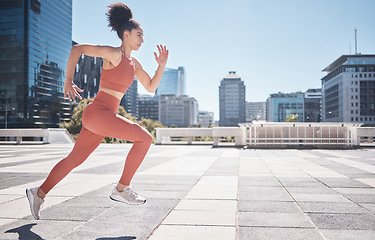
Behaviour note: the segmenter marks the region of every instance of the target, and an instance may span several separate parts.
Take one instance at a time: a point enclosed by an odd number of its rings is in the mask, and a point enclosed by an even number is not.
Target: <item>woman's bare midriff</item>
[[[102,91],[107,93],[115,97],[120,100],[121,100],[124,94],[120,92],[105,88],[101,87],[99,87],[99,91]]]

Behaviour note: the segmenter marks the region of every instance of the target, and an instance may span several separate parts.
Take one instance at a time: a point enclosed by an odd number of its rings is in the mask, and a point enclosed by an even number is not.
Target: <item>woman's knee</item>
[[[142,132],[141,137],[141,141],[147,144],[147,145],[151,145],[153,140],[153,138],[151,134],[150,135],[149,131],[141,127]]]

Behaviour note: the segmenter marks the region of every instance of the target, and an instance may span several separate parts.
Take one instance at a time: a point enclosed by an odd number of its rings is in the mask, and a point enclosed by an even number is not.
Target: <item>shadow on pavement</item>
[[[120,237],[106,237],[98,238],[95,240],[129,240],[136,239],[136,237],[134,236],[124,236]]]
[[[31,231],[31,228],[36,225],[38,224],[34,223],[33,224],[29,224],[19,227],[8,230],[4,233],[18,233],[19,237],[18,239],[21,240],[28,240],[32,239],[39,240],[43,240],[43,238],[35,233]]]

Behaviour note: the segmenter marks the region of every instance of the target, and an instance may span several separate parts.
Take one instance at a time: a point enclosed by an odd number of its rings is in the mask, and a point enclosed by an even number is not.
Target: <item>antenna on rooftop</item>
[[[357,55],[358,54],[357,49],[357,28],[355,28],[355,55]]]

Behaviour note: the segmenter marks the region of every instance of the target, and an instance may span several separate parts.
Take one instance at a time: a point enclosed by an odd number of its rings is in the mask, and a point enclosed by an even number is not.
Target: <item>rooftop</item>
[[[357,54],[355,55],[343,55],[337,59],[332,63],[324,69],[322,71],[330,72],[342,65],[354,65],[371,64],[375,64],[375,55],[373,54]],[[357,61],[362,58],[362,59],[365,58],[369,60],[369,61],[362,62],[364,61]],[[357,59],[358,60],[351,61],[348,61],[348,59]]]
[[[25,188],[39,186],[55,164],[69,153],[73,144],[50,144],[45,145],[0,145],[0,239],[132,239],[167,240],[202,239],[206,240],[263,239],[267,240],[296,239],[350,239],[373,240],[375,235],[375,149],[343,150],[242,150],[231,148],[212,148],[208,146],[151,146],[150,150],[132,182],[133,189],[148,199],[144,205],[134,206],[111,201],[108,196],[114,183],[119,180],[126,155],[132,144],[103,144],[81,165],[73,171],[48,194],[41,215],[41,220],[36,221],[31,216],[25,194]]]

